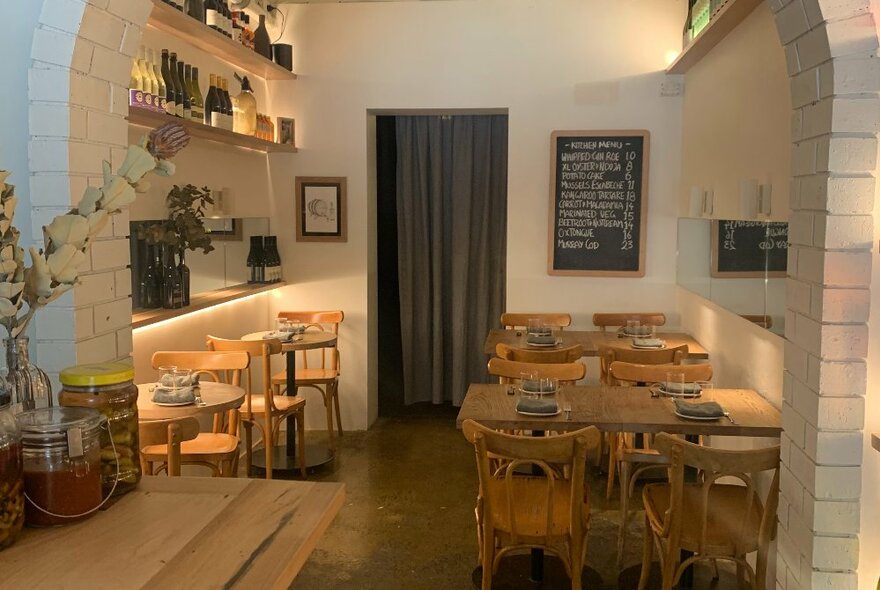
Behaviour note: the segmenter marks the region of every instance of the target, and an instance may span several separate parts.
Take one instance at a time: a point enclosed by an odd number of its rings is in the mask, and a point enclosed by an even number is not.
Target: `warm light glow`
[[[162,326],[166,326],[170,323],[189,319],[197,315],[213,311],[228,305],[235,304],[266,295],[273,291],[264,291],[266,292],[257,293],[225,302],[201,309],[192,311],[181,315],[156,322],[148,325],[133,329],[133,334],[137,334]]]
[[[665,54],[664,58],[667,67],[671,65],[679,56],[679,51],[675,50],[668,50]]]

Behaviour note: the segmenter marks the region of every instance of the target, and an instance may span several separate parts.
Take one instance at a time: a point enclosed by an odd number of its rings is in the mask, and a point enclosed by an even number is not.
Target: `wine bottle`
[[[156,78],[156,82],[158,93],[154,100],[154,105],[158,111],[166,111],[166,103],[167,89],[160,68],[160,64],[156,62],[154,49],[148,49],[147,51],[149,63],[153,72],[153,76]]]
[[[223,124],[223,128],[232,131],[233,129],[233,119],[232,102],[228,92],[228,83],[227,79],[221,77],[221,95],[223,98],[224,113]]]
[[[191,100],[192,116],[193,120],[200,123],[204,122],[205,114],[204,104],[198,80],[199,76],[199,71],[197,67],[193,66],[191,72],[191,85],[192,95]]]
[[[161,307],[161,265],[158,253],[157,246],[148,246],[145,248],[146,254],[146,259],[139,284],[138,295],[139,299],[138,304],[139,308],[150,309]]]
[[[259,24],[255,32],[254,37],[255,51],[259,54],[270,60],[272,59],[271,52],[271,43],[265,23],[265,15],[261,14],[259,18]]]
[[[153,109],[153,89],[152,81],[147,70],[145,58],[145,47],[140,45],[136,62],[139,70],[142,83],[143,97],[143,106],[149,109]]]
[[[168,309],[176,309],[182,307],[182,286],[180,274],[174,263],[174,257],[171,248],[165,247],[163,251],[162,276],[163,280],[162,291],[162,307]]]
[[[198,21],[205,23],[206,18],[205,11],[205,3],[201,0],[188,0],[187,9],[187,14]]]
[[[216,85],[216,74],[209,74],[209,88],[204,101],[204,123],[215,128],[217,125],[217,109],[218,109]]]
[[[281,264],[280,255],[277,248],[277,236],[265,236],[266,252],[266,261],[267,266],[266,273],[266,282],[274,283],[281,281]]]
[[[170,57],[168,49],[162,49],[161,52],[162,61],[161,68],[162,77],[166,87],[166,93],[165,110],[168,115],[176,115],[176,90],[175,92],[173,77],[171,73]]]
[[[130,90],[143,92],[144,88],[143,83],[143,78],[140,69],[138,65],[137,59],[132,59],[132,66],[130,76]]]
[[[192,116],[191,111],[191,106],[190,95],[188,87],[189,82],[187,79],[185,71],[186,66],[184,62],[178,61],[177,65],[178,77],[181,82],[181,86],[183,107],[181,117],[190,121]]]
[[[263,236],[250,236],[250,248],[247,259],[247,265],[250,270],[250,274],[249,283],[260,283],[264,282],[264,270],[263,263],[264,255]]]
[[[182,86],[182,82],[178,74],[178,66],[177,55],[174,51],[169,54],[169,69],[174,89],[174,104],[175,108],[174,115],[178,117],[183,117],[184,109],[184,100]]]
[[[206,0],[205,3],[206,24],[212,29],[220,33],[220,24],[219,26],[220,18],[218,0]]]
[[[218,0],[222,17],[221,26],[221,31],[226,37],[231,37],[231,21],[230,12],[227,4],[225,0]]]
[[[180,261],[177,267],[178,276],[180,277],[181,285],[181,305],[184,307],[190,305],[190,294],[191,272],[185,261],[185,250],[181,250],[179,254],[179,259]]]

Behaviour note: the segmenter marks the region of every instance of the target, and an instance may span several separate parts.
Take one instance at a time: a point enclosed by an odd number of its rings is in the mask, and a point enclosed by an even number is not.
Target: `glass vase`
[[[17,414],[23,411],[48,407],[52,407],[52,389],[50,380],[44,371],[30,362],[28,349],[29,339],[26,337],[4,338],[7,367],[5,377],[8,382],[11,392],[13,413]]]

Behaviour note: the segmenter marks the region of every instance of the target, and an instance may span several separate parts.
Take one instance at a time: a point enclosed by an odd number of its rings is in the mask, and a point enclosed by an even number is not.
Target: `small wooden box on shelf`
[[[189,44],[231,64],[237,68],[255,76],[268,80],[296,80],[296,75],[292,72],[233,40],[212,29],[205,24],[192,18],[159,0],[153,0],[154,5],[147,25],[179,38]]]

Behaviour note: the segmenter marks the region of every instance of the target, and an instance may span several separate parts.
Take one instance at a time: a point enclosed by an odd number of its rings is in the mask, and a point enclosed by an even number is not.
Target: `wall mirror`
[[[217,219],[205,219],[205,225],[210,231],[214,250],[206,254],[199,251],[186,251],[186,262],[191,274],[190,291],[192,297],[211,291],[247,283],[249,274],[246,262],[250,244],[250,235],[269,235],[269,218],[241,218],[237,219],[219,218]],[[139,287],[149,262],[150,252],[144,240],[138,238],[139,228],[155,223],[159,220],[138,220],[130,223],[131,273],[133,305],[135,309],[142,308],[139,293]]]
[[[784,334],[785,306],[785,281],[787,260],[788,224],[784,222],[680,218],[678,230],[677,276],[678,285],[722,307],[780,335]]]

